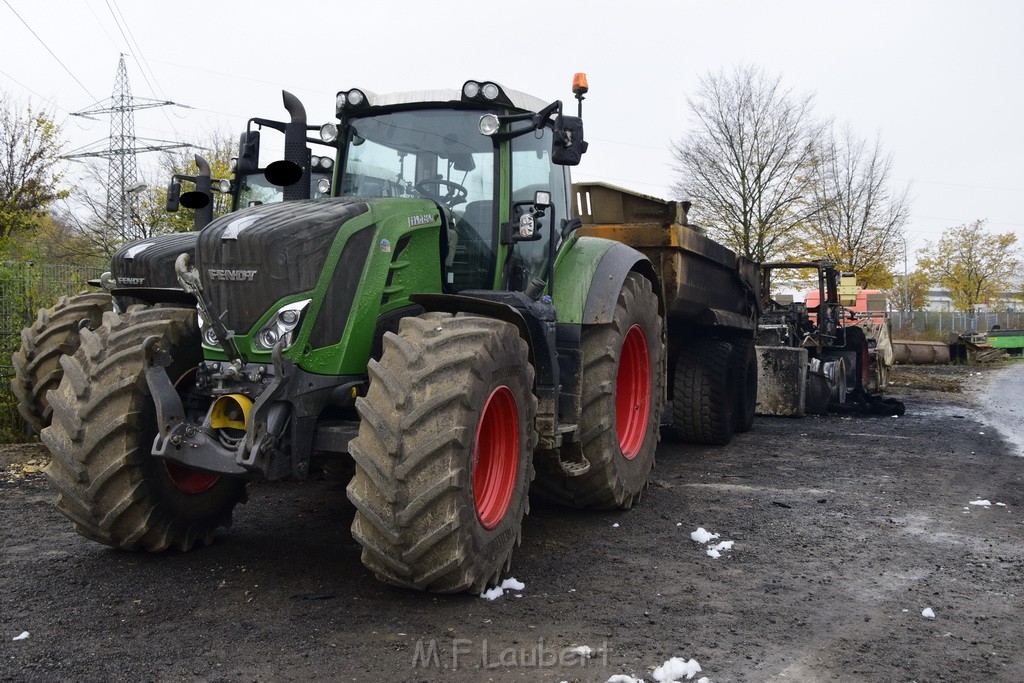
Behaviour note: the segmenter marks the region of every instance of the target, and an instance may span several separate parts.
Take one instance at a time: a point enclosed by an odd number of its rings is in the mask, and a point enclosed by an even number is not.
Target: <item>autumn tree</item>
[[[972,313],[978,304],[984,304],[987,300],[1000,298],[1009,291],[1015,278],[1020,274],[1021,264],[1020,250],[1016,247],[1017,237],[1013,232],[998,234],[987,231],[983,219],[947,229],[937,244],[927,243],[926,247],[918,252],[918,264],[932,282],[948,290],[955,309]]]
[[[43,110],[34,110],[30,104],[21,104],[0,90],[0,237],[6,238],[24,233],[40,224],[50,206],[68,193],[60,187],[62,178],[61,155],[64,143],[60,129],[49,113]]]
[[[895,277],[893,285],[885,291],[887,299],[892,310],[907,312],[922,310],[926,304],[929,287],[928,275],[919,269],[909,273]]]
[[[856,273],[860,285],[866,288],[886,288],[893,284],[892,268],[900,251],[896,247],[903,242],[902,232],[909,215],[908,188],[897,189],[892,178],[893,156],[885,153],[879,136],[871,143],[855,134],[847,125],[838,135],[833,129],[827,138],[826,149],[815,169],[812,204],[818,209],[806,223],[804,252],[809,256],[831,260],[842,269]]]
[[[814,170],[819,161],[824,124],[813,117],[813,94],[797,95],[782,86],[781,76],[770,76],[756,66],[740,66],[731,73],[709,73],[702,78],[697,92],[688,100],[691,122],[690,130],[671,146],[678,178],[674,188],[677,195],[693,201],[693,218],[708,227],[708,233],[740,254],[761,262],[795,254],[796,238],[805,222],[814,216]]]

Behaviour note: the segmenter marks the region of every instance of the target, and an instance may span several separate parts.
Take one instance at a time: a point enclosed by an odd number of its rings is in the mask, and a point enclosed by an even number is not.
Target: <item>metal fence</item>
[[[78,293],[88,288],[87,280],[101,276],[102,268],[65,264],[39,264],[20,262],[0,262],[0,439],[9,440],[25,433],[24,424],[17,412],[17,403],[10,389],[9,383],[14,373],[11,357],[21,345],[21,329],[32,324],[39,309],[53,306],[60,296]]]
[[[970,313],[950,311],[928,311],[906,312],[894,311],[890,313],[893,330],[910,329],[920,333],[932,332],[943,333],[985,333],[997,326],[1002,329],[1024,329],[1024,313],[988,312],[980,312]]]

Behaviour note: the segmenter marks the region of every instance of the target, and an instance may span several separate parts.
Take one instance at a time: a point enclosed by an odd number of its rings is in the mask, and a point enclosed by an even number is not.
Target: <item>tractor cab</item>
[[[443,218],[441,241],[444,289],[448,293],[476,290],[525,291],[532,288],[538,298],[551,279],[552,257],[569,219],[569,173],[558,153],[565,148],[560,102],[551,104],[490,82],[466,81],[461,91],[441,90],[379,95],[358,88],[337,93],[338,126],[325,126],[321,138],[338,146],[337,195],[349,197],[423,197],[435,202]],[[581,134],[572,144],[576,150],[584,145]]]

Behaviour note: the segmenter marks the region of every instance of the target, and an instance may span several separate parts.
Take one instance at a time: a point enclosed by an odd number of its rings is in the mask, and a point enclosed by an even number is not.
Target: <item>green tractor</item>
[[[81,349],[64,362],[65,379],[50,395],[54,420],[41,436],[55,457],[47,472],[60,494],[58,506],[82,535],[114,547],[158,551],[208,542],[244,497],[246,480],[304,478],[325,462],[351,462],[354,470],[346,492],[356,508],[352,529],[365,565],[381,580],[396,585],[441,592],[478,591],[500,578],[519,539],[536,470],[542,495],[570,506],[628,509],[642,493],[653,465],[666,390],[662,291],[650,260],[623,243],[578,234],[568,169],[586,152],[581,117],[563,114],[561,102],[548,103],[488,81],[470,81],[460,89],[379,95],[355,88],[337,95],[338,124],[324,125],[320,138],[337,149],[331,198],[249,206],[214,221],[199,233],[194,251],[176,259],[176,277],[195,302],[182,306],[176,297],[107,314],[101,328],[82,331]],[[305,183],[309,160],[267,170],[273,184]],[[573,85],[582,110],[585,77]]]

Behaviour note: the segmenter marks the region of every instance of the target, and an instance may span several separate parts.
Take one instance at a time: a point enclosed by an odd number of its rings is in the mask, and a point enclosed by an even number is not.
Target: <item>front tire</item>
[[[80,345],[79,326],[84,319],[90,329],[95,329],[102,323],[102,314],[112,308],[111,296],[104,292],[85,292],[75,296],[61,297],[53,307],[39,310],[36,321],[21,331],[22,344],[12,357],[14,376],[9,385],[18,401],[18,411],[33,432],[39,433],[50,423],[52,411],[46,393],[58,387],[63,375],[60,359],[63,355],[73,355]]]
[[[649,281],[636,273],[629,273],[621,289],[611,323],[585,327],[580,341],[582,349],[580,443],[562,448],[582,448],[582,454],[590,463],[589,471],[572,477],[554,468],[544,471],[535,484],[535,489],[540,496],[556,503],[575,507],[601,509],[628,509],[639,499],[654,465],[663,403],[664,362],[663,323],[658,311],[658,301]]]
[[[179,391],[184,391],[202,354],[195,310],[178,308],[133,306],[124,315],[108,311],[103,317],[103,325],[95,331],[82,329],[80,350],[61,361],[65,373],[58,389],[48,394],[53,410],[52,422],[40,435],[53,456],[45,472],[59,493],[57,506],[83,536],[113,547],[160,552],[172,546],[186,552],[198,541],[209,544],[217,527],[230,525],[232,509],[245,495],[243,480],[219,477],[154,458],[150,453],[157,430],[155,408],[144,374],[146,367],[144,341],[151,336],[159,336],[159,345],[170,352],[173,362],[167,370],[173,381],[180,378]]]
[[[351,532],[362,547],[362,561],[381,581],[398,586],[438,592],[481,591],[510,566],[513,548],[521,536],[522,520],[528,509],[528,489],[533,476],[532,453],[537,441],[535,426],[537,402],[532,390],[534,375],[526,344],[512,324],[489,318],[433,312],[402,319],[398,334],[385,333],[381,360],[369,362],[370,388],[356,403],[361,419],[359,434],[349,445],[356,467],[346,492],[357,509]]]

